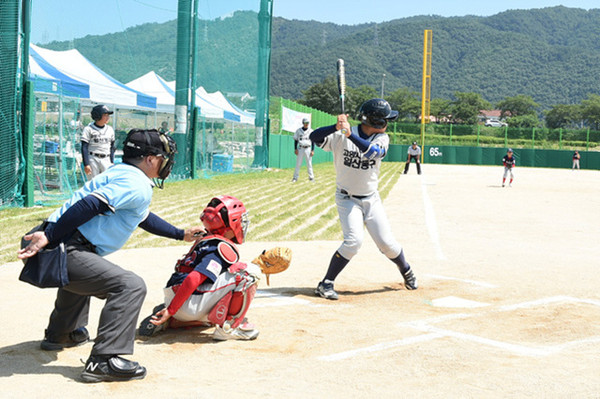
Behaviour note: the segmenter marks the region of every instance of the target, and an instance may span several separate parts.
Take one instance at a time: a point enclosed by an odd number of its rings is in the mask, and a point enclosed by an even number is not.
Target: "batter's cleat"
[[[169,321],[166,322],[160,325],[154,325],[151,321],[153,316],[161,310],[165,308],[165,304],[161,304],[156,306],[153,310],[153,313],[142,321],[138,329],[138,335],[144,337],[149,337],[153,336],[159,332],[164,330],[168,328]]]
[[[334,300],[338,300],[338,295],[334,289],[334,286],[332,281],[328,280],[324,280],[320,282],[319,282],[318,286],[315,291],[316,294],[326,299]]]
[[[257,338],[260,332],[255,328],[253,324],[244,319],[244,320],[239,326],[235,328],[231,328],[227,322],[222,327],[217,325],[214,332],[212,336],[213,339],[218,341],[235,340],[253,340]]]
[[[418,286],[416,278],[413,272],[410,268],[407,272],[403,273],[402,274],[404,279],[404,283],[407,290],[414,290],[418,288]]]
[[[295,178],[294,179],[293,178],[291,182],[293,183],[296,183],[297,181],[297,179]]]
[[[88,332],[85,327],[81,327],[61,337],[54,336],[45,329],[45,336],[40,345],[40,349],[47,351],[59,351],[65,348],[73,347],[81,345],[89,341],[90,337]]]
[[[142,366],[137,362],[128,360],[116,355],[110,355],[106,356],[98,355],[91,355],[85,364],[85,368],[81,375],[83,382],[103,382],[126,381],[139,379],[143,379],[146,374],[146,368]]]

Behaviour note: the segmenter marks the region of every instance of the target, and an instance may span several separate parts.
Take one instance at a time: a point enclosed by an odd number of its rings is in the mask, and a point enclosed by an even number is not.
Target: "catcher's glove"
[[[275,247],[269,250],[265,250],[256,258],[252,262],[260,267],[261,271],[266,275],[267,284],[269,285],[269,278],[270,274],[280,273],[286,270],[289,266],[291,262],[292,252],[290,248],[284,247]]]

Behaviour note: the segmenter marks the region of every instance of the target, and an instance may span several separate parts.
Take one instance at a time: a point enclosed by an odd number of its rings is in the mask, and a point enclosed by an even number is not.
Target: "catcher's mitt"
[[[262,272],[266,275],[267,284],[269,285],[269,278],[270,274],[280,273],[286,270],[289,266],[291,262],[292,252],[290,248],[284,247],[275,247],[269,250],[265,250],[256,258],[252,262],[260,267]]]

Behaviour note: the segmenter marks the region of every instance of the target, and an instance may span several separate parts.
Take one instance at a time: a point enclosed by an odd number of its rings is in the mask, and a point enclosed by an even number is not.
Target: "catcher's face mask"
[[[155,183],[161,190],[164,186],[164,181],[170,174],[174,165],[174,155],[176,152],[176,144],[174,140],[169,136],[163,133],[160,133],[160,139],[162,143],[164,150],[160,155],[163,157],[163,161],[159,169],[158,176],[159,177],[155,179]]]
[[[223,235],[230,229],[234,234],[233,241],[241,245],[244,241],[249,224],[249,220],[248,213],[241,201],[234,197],[226,195],[224,195],[213,198],[199,217],[209,232],[213,234]]]

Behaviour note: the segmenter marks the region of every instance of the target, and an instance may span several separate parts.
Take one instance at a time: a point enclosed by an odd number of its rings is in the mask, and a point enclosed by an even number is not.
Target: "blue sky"
[[[483,0],[432,0],[422,1],[388,0],[274,0],[274,15],[289,19],[308,20],[354,25],[359,23],[388,21],[394,19],[420,15],[462,16],[467,15],[489,16],[510,9],[524,9],[541,8],[562,5],[569,7],[587,9],[600,7],[598,0],[500,0],[493,1]],[[177,18],[177,0],[77,0],[32,0],[32,27],[31,38],[32,42],[41,44],[56,40],[69,40],[90,35],[98,35],[122,31],[129,27],[149,22],[165,22]],[[258,9],[259,0],[199,0],[200,13],[203,18],[211,19],[225,15],[236,9]]]

